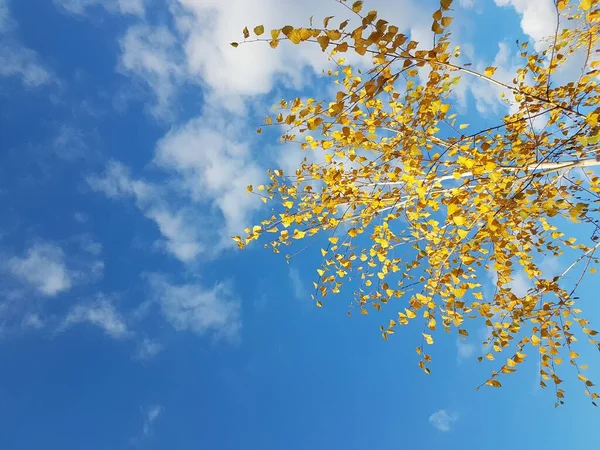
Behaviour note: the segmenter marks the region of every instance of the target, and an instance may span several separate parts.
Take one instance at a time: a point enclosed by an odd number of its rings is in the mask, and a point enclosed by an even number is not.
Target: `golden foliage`
[[[322,151],[324,163],[303,161],[293,174],[269,170],[270,184],[247,189],[281,208],[241,237],[234,238],[241,248],[267,233],[273,233],[265,246],[276,252],[298,240],[326,232],[328,238],[317,273],[313,298],[319,308],[327,295],[339,293],[343,284],[358,278],[355,300],[361,315],[391,302],[401,313],[380,330],[386,340],[396,326],[423,319],[419,366],[428,374],[431,357],[425,351],[438,327],[466,336],[465,319],[482,318],[490,330],[486,359],[495,360],[494,354],[511,351],[505,363],[483,384],[500,388],[499,375],[513,372],[526,360],[525,347],[538,354],[542,388],[552,379],[558,404],[564,403],[557,367],[564,358],[571,362],[593,403],[599,397],[584,374],[574,347],[581,334],[600,349],[596,334],[577,306],[576,288],[585,274],[595,269],[599,230],[600,178],[588,169],[600,165],[600,63],[597,56],[600,39],[600,7],[597,1],[558,0],[557,11],[571,27],[558,30],[541,52],[523,43],[519,49],[522,62],[509,85],[495,78],[496,67],[487,67],[480,73],[459,62],[460,48],[451,46],[451,0],[442,0],[433,15],[432,30],[437,40],[431,49],[423,49],[374,11],[364,13],[361,0],[346,6],[358,19],[359,25],[350,31],[348,19],[330,29],[331,17],[323,19],[323,28],[296,28],[288,25],[271,31],[270,45],[274,48],[282,41],[317,43],[339,68],[328,72],[340,89],[331,101],[299,98],[280,101],[278,114],[265,120],[266,126],[284,127],[282,142],[299,144],[304,151]],[[476,77],[511,94],[514,108],[498,124],[467,134],[449,97],[461,76]],[[578,80],[559,86],[552,75],[576,53],[585,55],[585,65]],[[564,254],[574,261],[560,276],[549,277],[541,271],[538,254],[556,258]],[[348,51],[364,56],[373,64],[367,72],[346,64],[339,54]],[[509,286],[517,271],[523,271],[532,282],[527,294],[517,296]],[[592,233],[588,244],[566,235],[566,221]],[[494,295],[486,296],[481,288],[489,270],[498,274]],[[567,287],[567,279],[578,269],[577,285]],[[572,177],[573,170],[588,170],[583,177]],[[258,37],[265,31],[260,25],[253,30]],[[543,121],[543,126],[534,127],[533,120]]]

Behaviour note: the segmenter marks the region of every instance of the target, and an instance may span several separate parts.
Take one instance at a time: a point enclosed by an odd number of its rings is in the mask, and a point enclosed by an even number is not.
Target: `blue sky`
[[[281,97],[329,95],[330,87],[320,73],[327,63],[318,48],[282,46],[277,53],[262,44],[230,48],[243,27],[264,23],[267,28],[308,22],[308,17],[347,16],[344,10],[332,0],[0,0],[0,359],[0,450],[227,449],[310,449],[489,448],[594,448],[600,444],[599,416],[575,382],[567,392],[567,405],[554,410],[552,393],[539,391],[534,361],[504,381],[504,389],[474,391],[494,367],[475,361],[481,353],[478,339],[459,343],[454,336],[440,337],[433,351],[432,376],[426,376],[417,368],[414,350],[420,330],[408,328],[384,343],[377,329],[389,316],[345,316],[349,302],[341,297],[317,310],[308,298],[319,247],[304,252],[291,265],[257,245],[240,253],[230,238],[267,211],[246,192],[246,185],[263,181],[267,167],[293,168],[301,156],[294,148],[278,146],[275,134],[254,132],[271,106]],[[553,29],[551,0],[456,0],[455,36],[467,58],[482,66],[499,65],[497,76],[509,76],[515,61],[515,38],[538,41]],[[428,39],[433,0],[375,0],[364,3],[423,42]],[[472,124],[485,124],[504,111],[496,90],[471,82],[463,82],[455,101]],[[581,285],[582,304],[590,319],[600,322],[600,308],[594,298],[594,278]],[[597,353],[590,352],[591,378],[600,379]],[[548,260],[548,270],[558,270],[565,262]],[[514,289],[523,289],[523,280],[516,280]]]

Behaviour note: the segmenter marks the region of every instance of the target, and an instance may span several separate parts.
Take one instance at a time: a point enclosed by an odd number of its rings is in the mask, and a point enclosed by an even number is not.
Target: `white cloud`
[[[224,225],[219,232],[220,237],[219,248],[232,246],[231,236],[240,233],[247,226],[252,212],[260,208],[261,204],[258,198],[247,193],[247,185],[261,182],[264,177],[264,171],[252,158],[248,138],[243,135],[244,127],[238,120],[227,119],[222,112],[216,111],[212,114],[206,113],[181,127],[173,128],[157,145],[155,163],[159,166],[177,173],[182,188],[196,203],[207,204],[214,211],[218,211],[217,221],[224,221]]]
[[[163,349],[163,345],[156,341],[146,337],[142,341],[139,345],[137,351],[136,355],[138,359],[147,360],[152,358],[158,354]]]
[[[109,198],[123,198],[131,197],[135,199],[137,207],[143,212],[145,216],[155,222],[159,230],[166,240],[162,245],[177,258],[183,262],[190,262],[196,259],[203,248],[199,235],[198,224],[199,220],[197,212],[189,208],[181,208],[175,211],[164,198],[166,194],[157,187],[141,180],[135,180],[131,177],[128,169],[120,163],[112,161],[108,164],[104,174],[100,176],[96,175],[87,177],[87,182],[93,190],[104,193]]]
[[[13,257],[8,260],[8,268],[11,274],[20,279],[44,296],[55,296],[62,292],[68,291],[72,285],[72,274],[67,267],[65,261],[65,255],[62,249],[54,244],[42,243],[29,248],[24,257]]]
[[[521,26],[523,33],[529,36],[535,41],[537,50],[539,50],[543,40],[553,34],[555,30],[557,18],[555,5],[553,0],[495,0],[496,5],[503,7],[512,6],[521,17]]]
[[[521,297],[527,294],[528,290],[533,286],[531,281],[522,269],[515,272],[513,272],[511,281],[504,286],[510,289],[515,296]],[[495,288],[498,283],[498,276],[496,271],[490,268],[487,272],[488,277],[492,283]]]
[[[502,103],[500,100],[502,92],[510,99],[513,97],[510,91],[499,86],[492,84],[485,80],[476,79],[478,80],[469,79],[468,87],[471,91],[475,100],[475,104],[477,111],[483,114],[490,113],[497,113]],[[510,86],[512,84],[511,80],[516,72],[517,66],[508,46],[505,42],[498,43],[498,50],[492,63],[488,64],[497,68],[493,78]],[[477,65],[477,71],[482,73],[486,65],[482,62]]]
[[[190,331],[199,335],[210,334],[214,336],[234,340],[238,338],[241,327],[240,304],[238,300],[234,298],[228,285],[223,283],[217,283],[211,289],[197,283],[172,284],[164,276],[155,274],[149,277],[150,286],[156,299],[160,305],[163,314],[168,322],[178,331]]]
[[[275,81],[283,77],[297,85],[302,82],[302,67],[309,67],[319,71],[328,63],[326,58],[317,45],[295,47],[293,51],[279,50],[274,52],[266,45],[247,45],[234,50],[228,42],[241,40],[241,31],[244,26],[252,27],[260,23],[269,28],[280,27],[288,23],[298,26],[308,25],[309,16],[313,15],[318,23],[324,16],[333,15],[340,21],[347,17],[352,18],[348,11],[333,2],[314,0],[299,2],[292,0],[257,0],[253,2],[242,0],[232,0],[225,2],[218,0],[208,0],[200,2],[193,0],[179,0],[180,8],[173,8],[179,31],[185,38],[184,46],[190,73],[199,77],[218,95],[226,98],[232,95],[254,95],[267,93],[271,90]],[[412,31],[414,35],[424,34],[422,30],[429,28],[431,10],[420,8],[416,2],[403,0],[391,3],[383,0],[372,0],[368,5],[369,9],[377,9],[381,16],[403,29]]]
[[[180,48],[176,38],[165,26],[153,27],[146,24],[131,26],[120,41],[122,53],[119,68],[122,73],[133,75],[143,81],[154,93],[156,97],[156,104],[151,108],[151,112],[158,117],[168,117],[171,100],[175,93],[177,88],[186,76]]]
[[[52,77],[48,69],[42,63],[37,53],[23,46],[16,41],[11,39],[5,39],[0,36],[0,76],[19,76],[26,87],[37,87],[52,82]]]
[[[146,212],[146,216],[154,221],[162,235],[167,239],[163,243],[167,251],[183,262],[193,262],[205,248],[200,240],[198,225],[194,212],[189,209],[181,209],[177,211],[173,211],[163,205],[151,208]]]
[[[528,291],[532,286],[532,282],[528,277],[523,271],[519,271],[514,273],[511,281],[507,285],[511,290],[516,297],[522,297],[526,295]]]
[[[153,405],[148,408],[143,412],[144,416],[144,421],[142,431],[144,437],[149,436],[152,432],[153,426],[156,420],[162,415],[164,408],[160,405]]]
[[[107,164],[104,176],[98,176],[94,175],[87,178],[87,182],[93,190],[104,193],[107,197],[114,198],[132,196],[141,201],[145,201],[153,197],[155,193],[152,187],[145,182],[133,180],[130,175],[128,168],[118,162],[112,161]]]
[[[12,20],[9,12],[7,0],[0,0],[0,33],[2,33],[8,29],[11,25]]]
[[[100,296],[94,303],[76,305],[70,310],[63,323],[63,330],[74,325],[84,323],[89,323],[102,329],[110,336],[117,339],[126,337],[131,334],[125,322],[108,297]]]
[[[28,313],[23,319],[21,324],[24,329],[33,329],[37,330],[43,328],[46,324],[44,319],[40,315],[36,313]]]
[[[474,8],[476,4],[476,0],[459,0],[459,2],[458,2],[460,6],[466,9]]]
[[[16,37],[17,24],[11,16],[7,0],[0,0],[0,76],[5,76],[9,77],[18,76],[26,87],[32,88],[51,83],[56,81],[48,68],[46,68],[38,54],[34,51],[22,45]]]
[[[52,142],[55,153],[58,157],[66,161],[74,161],[89,155],[91,151],[87,144],[83,133],[79,129],[63,124],[62,124],[59,129]]]
[[[299,271],[293,267],[289,267],[289,276],[293,293],[295,298],[299,300],[307,300],[308,298],[307,292]]]
[[[101,258],[102,246],[86,235],[77,235],[58,243],[38,240],[24,249],[22,254],[16,254],[12,251],[0,250],[0,320],[8,331],[18,332],[28,329],[36,329],[47,328],[55,322],[55,313],[48,314],[44,307],[48,299],[69,293],[76,286],[93,283],[103,276],[104,264]],[[52,302],[54,308],[60,308],[61,302]]]
[[[476,348],[474,344],[467,342],[461,339],[456,341],[457,351],[457,355],[459,360],[469,359],[475,354]]]
[[[75,221],[79,223],[86,223],[89,219],[89,215],[85,213],[81,212],[75,212],[73,218],[74,216]]]
[[[179,86],[185,83],[204,87],[204,103],[218,103],[230,110],[238,112],[244,111],[248,98],[270,93],[277,82],[297,88],[307,84],[307,73],[319,73],[331,63],[317,45],[295,46],[293,51],[286,51],[287,42],[283,42],[280,49],[274,51],[265,43],[246,45],[234,50],[228,43],[240,39],[242,27],[260,23],[273,28],[292,23],[299,26],[308,24],[308,19],[312,14],[318,22],[325,16],[334,15],[339,18],[352,18],[352,14],[335,2],[282,0],[257,0],[250,2],[243,0],[173,0],[169,5],[176,25],[172,31],[162,25],[156,27],[146,24],[132,26],[121,40],[122,55],[119,67],[122,72],[131,74],[147,83],[156,95],[157,102],[151,110],[156,115],[167,118],[170,114],[170,103]],[[368,7],[379,10],[380,14],[406,32],[411,31],[413,38],[429,43],[433,39],[429,29],[431,8],[422,8],[414,0],[400,0],[392,4],[384,0],[372,0]],[[354,64],[364,58],[348,53],[345,57]]]
[[[145,11],[144,0],[54,0],[55,5],[62,8],[72,14],[78,15],[82,15],[86,14],[88,8],[96,6],[104,7],[109,13],[116,13],[138,15],[143,15]]]
[[[454,423],[458,420],[458,416],[454,413],[447,412],[445,409],[441,409],[432,414],[429,418],[430,424],[440,431],[447,432],[451,430]]]

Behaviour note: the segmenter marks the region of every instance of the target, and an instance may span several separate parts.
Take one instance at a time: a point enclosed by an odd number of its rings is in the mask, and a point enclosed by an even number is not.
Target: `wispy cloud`
[[[43,85],[57,82],[57,80],[48,67],[42,62],[40,57],[36,52],[22,44],[17,37],[18,26],[16,22],[12,17],[9,10],[9,3],[5,0],[0,0],[0,76],[18,76],[27,88],[34,88]]]
[[[552,35],[555,29],[557,20],[556,13],[556,8],[553,0],[495,0],[495,5],[503,7],[512,6],[521,17],[521,27],[523,32],[529,36],[538,44],[544,39]]]
[[[144,416],[144,420],[142,429],[142,433],[143,437],[148,437],[152,433],[154,424],[159,417],[163,414],[164,408],[160,405],[152,405],[143,411]]]
[[[155,116],[161,118],[167,118],[171,116],[171,102],[178,88],[186,77],[182,51],[176,38],[166,26],[153,27],[146,24],[138,24],[129,28],[120,42],[122,52],[119,65],[119,69],[122,73],[130,75],[149,87],[155,96],[156,102],[151,108],[151,113]]]
[[[100,328],[108,335],[117,339],[123,339],[131,334],[121,314],[117,311],[110,298],[100,295],[94,302],[74,306],[69,312],[64,321],[61,329],[65,329],[78,324],[88,323],[96,326]]]
[[[200,238],[198,228],[199,218],[196,211],[187,208],[173,209],[165,199],[166,194],[163,190],[145,181],[133,179],[125,166],[117,162],[109,162],[103,174],[90,176],[86,179],[90,187],[95,191],[104,193],[108,198],[134,198],[137,206],[146,217],[154,221],[165,240],[163,244],[166,249],[182,262],[191,262],[199,255],[203,248]]]
[[[21,324],[22,328],[27,329],[31,329],[38,330],[42,328],[46,325],[45,321],[39,314],[35,313],[28,313],[23,319]]]
[[[156,341],[146,337],[139,343],[136,355],[137,358],[143,360],[147,360],[152,358],[164,349],[162,344]]]
[[[144,0],[54,0],[55,5],[60,8],[69,13],[77,15],[82,15],[86,14],[88,9],[92,7],[104,7],[108,12],[115,13],[139,15],[143,15],[145,11]]]
[[[212,110],[180,127],[174,128],[158,143],[155,158],[155,164],[178,175],[181,189],[196,203],[205,204],[220,214],[215,218],[218,222],[225,221],[222,228],[220,246],[232,246],[231,236],[240,233],[248,224],[249,218],[253,211],[261,207],[261,203],[256,196],[247,195],[247,185],[261,182],[264,178],[264,171],[253,159],[248,142],[248,137],[244,135],[245,127],[243,122],[232,120],[232,116],[221,110]]]
[[[256,196],[247,195],[247,186],[265,181],[264,169],[253,159],[244,123],[221,110],[210,110],[201,116],[191,120],[182,126],[172,128],[157,144],[153,164],[171,177],[169,185],[160,186],[140,179],[134,179],[127,167],[117,162],[109,162],[103,174],[89,176],[86,181],[93,190],[104,193],[109,198],[131,197],[135,199],[137,206],[146,217],[154,221],[163,236],[166,249],[183,262],[193,262],[201,255],[205,258],[213,258],[224,250],[236,246],[230,237],[239,234],[250,224],[252,215],[262,204]],[[174,209],[173,204],[181,205]]]
[[[69,290],[72,285],[72,274],[67,267],[65,261],[65,255],[62,249],[56,245],[49,243],[40,243],[29,248],[23,257],[13,257],[8,260],[8,268],[10,273],[24,282],[42,295],[52,297]]]
[[[296,299],[301,300],[307,300],[308,295],[303,281],[301,277],[300,272],[294,267],[290,267],[288,272],[293,294]]]
[[[60,242],[45,241],[38,238],[25,248],[21,254],[17,254],[9,248],[0,249],[0,316],[6,330],[17,333],[29,329],[54,328],[56,324],[56,314],[60,315],[56,307],[51,315],[46,312],[47,299],[67,295],[76,286],[95,284],[103,276],[104,264],[102,257],[102,246],[87,235],[76,235]]]
[[[192,282],[179,284],[171,283],[165,276],[158,274],[152,274],[148,278],[153,295],[159,304],[162,313],[167,321],[178,331],[188,331],[201,335],[210,334],[217,338],[223,338],[231,340],[237,340],[241,329],[240,302],[234,296],[229,286],[224,283],[218,283],[211,287],[206,287],[197,282]]]
[[[469,342],[465,341],[461,339],[456,340],[457,352],[457,356],[459,360],[469,359],[474,355],[476,350],[476,346]]]
[[[454,413],[449,412],[444,409],[441,409],[430,415],[429,420],[430,424],[434,427],[440,431],[445,432],[449,432],[452,428],[454,423],[458,420],[458,416]]]

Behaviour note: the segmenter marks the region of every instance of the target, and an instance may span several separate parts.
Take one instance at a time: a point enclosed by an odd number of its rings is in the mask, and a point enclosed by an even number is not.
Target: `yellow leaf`
[[[541,341],[540,342],[540,338],[536,335],[532,335],[530,340],[533,346],[539,346]]]
[[[360,1],[355,1],[352,6],[352,8],[353,12],[358,13],[361,11],[363,5],[363,1],[362,1],[358,0]]]
[[[305,237],[306,232],[295,229],[297,230],[294,230],[293,238],[296,239],[301,239]]]
[[[301,30],[299,29],[292,29],[287,35],[288,39],[293,43],[295,44],[299,44],[301,42],[302,38]]]
[[[451,203],[447,205],[448,215],[451,215],[455,213],[459,208],[455,203]]]
[[[248,185],[247,187],[247,191],[249,192],[253,192],[253,187],[252,185]]]
[[[455,225],[459,226],[463,226],[464,225],[466,221],[464,216],[454,216],[452,219]]]
[[[317,307],[321,308],[323,306],[321,301],[317,301],[316,304]]]
[[[486,383],[485,384],[492,387],[499,388],[502,386],[500,382],[494,379],[493,379],[486,381]]]
[[[360,312],[361,314],[366,315],[368,314],[368,311],[365,309],[361,309]]]
[[[287,201],[283,203],[283,206],[289,209],[291,209],[293,206],[294,205],[292,201]]]
[[[405,309],[406,316],[411,319],[414,319],[416,316],[416,314],[411,310]]]
[[[432,336],[428,334],[424,333],[422,333],[423,336],[427,344],[432,345],[434,342]]]
[[[593,0],[581,0],[579,7],[580,8],[585,11],[587,11],[592,8]]]
[[[441,22],[444,27],[448,27],[452,22],[453,18],[451,17],[442,17]]]
[[[452,289],[452,293],[459,299],[463,297],[465,294],[467,290],[466,288],[454,288],[456,289]]]
[[[517,365],[515,361],[513,359],[509,358],[507,358],[507,364],[509,367],[513,367]]]
[[[580,355],[574,351],[571,351],[569,355],[570,357],[570,359],[575,359]]]
[[[459,124],[459,129],[463,130],[464,129],[468,127],[470,125],[468,124],[461,124],[460,126]]]
[[[236,42],[231,42],[231,43],[230,45],[235,48],[239,46],[240,45]]]
[[[253,31],[258,36],[262,35],[264,32],[264,27],[263,25],[259,25],[255,27]]]
[[[494,67],[490,66],[491,67],[486,67],[484,71],[484,75],[490,77],[494,74],[497,69],[498,68]]]
[[[432,318],[429,320],[428,327],[430,330],[435,330],[436,326],[436,320],[433,318]]]
[[[339,239],[338,237],[331,237],[327,239],[330,241],[328,242],[330,242],[335,245],[335,243],[336,245]]]
[[[248,38],[250,35],[249,31],[247,27],[246,26],[243,30],[243,34],[244,38]]]
[[[458,228],[457,233],[461,239],[463,239],[469,234],[468,230],[460,229],[459,230]]]

